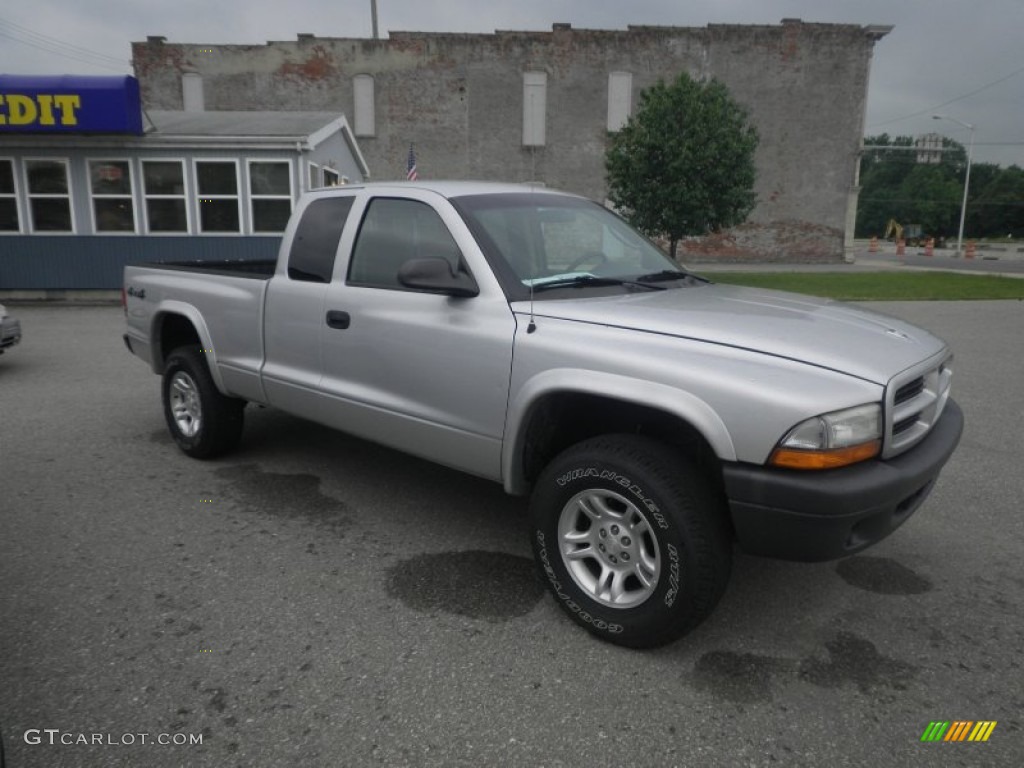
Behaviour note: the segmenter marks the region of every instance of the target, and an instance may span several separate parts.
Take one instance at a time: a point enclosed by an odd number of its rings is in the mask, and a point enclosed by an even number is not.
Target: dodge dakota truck
[[[126,346],[162,377],[163,413],[179,449],[198,460],[222,455],[239,444],[247,402],[266,405],[502,484],[507,493],[529,497],[530,537],[540,575],[564,612],[590,632],[623,646],[650,647],[678,639],[710,614],[727,585],[734,548],[765,556],[813,562],[853,555],[890,534],[922,504],[960,439],[964,418],[950,394],[952,355],[944,341],[908,323],[834,301],[714,284],[684,269],[604,207],[577,196],[518,184],[396,182],[313,191],[298,201],[275,262],[155,263],[125,268]]]

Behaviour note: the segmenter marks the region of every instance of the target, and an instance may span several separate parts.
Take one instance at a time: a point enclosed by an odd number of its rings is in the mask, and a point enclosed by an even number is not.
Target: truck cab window
[[[443,258],[451,264],[453,272],[460,268],[461,252],[441,218],[429,205],[413,200],[386,198],[375,198],[369,205],[361,225],[354,248],[348,276],[351,284],[404,290],[397,277],[400,266],[410,259]]]
[[[293,280],[326,283],[330,282],[341,234],[354,200],[352,196],[323,197],[311,202],[304,212],[293,239],[288,262],[288,277]]]

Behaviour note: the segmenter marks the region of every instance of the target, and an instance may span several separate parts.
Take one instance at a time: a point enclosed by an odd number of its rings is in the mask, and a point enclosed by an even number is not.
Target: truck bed
[[[180,341],[171,336],[170,340],[162,340],[164,313],[188,318],[198,336],[197,342],[205,351],[214,380],[223,392],[259,402],[263,400],[259,377],[263,354],[263,306],[267,288],[276,268],[275,262],[251,260],[186,260],[129,265],[125,266],[125,286],[128,299],[126,341],[133,352],[149,362],[155,372],[162,371],[164,357]]]
[[[152,262],[142,263],[134,266],[211,274],[266,280],[272,277],[276,269],[276,262],[272,260],[186,260],[184,261]]]

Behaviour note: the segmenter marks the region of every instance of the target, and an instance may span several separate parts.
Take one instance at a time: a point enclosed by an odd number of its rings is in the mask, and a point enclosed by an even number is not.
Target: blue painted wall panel
[[[157,237],[135,236],[33,236],[0,236],[0,290],[115,290],[121,288],[123,268],[126,264],[153,261],[238,259],[245,260],[276,259],[281,237],[213,237],[205,236]]]

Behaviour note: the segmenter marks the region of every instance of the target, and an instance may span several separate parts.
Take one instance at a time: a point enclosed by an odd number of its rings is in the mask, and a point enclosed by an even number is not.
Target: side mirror
[[[463,272],[453,273],[449,262],[442,258],[426,258],[422,259],[412,259],[403,263],[398,272],[398,280],[401,285],[409,288],[457,297],[473,297],[479,295],[479,288],[471,276]]]

